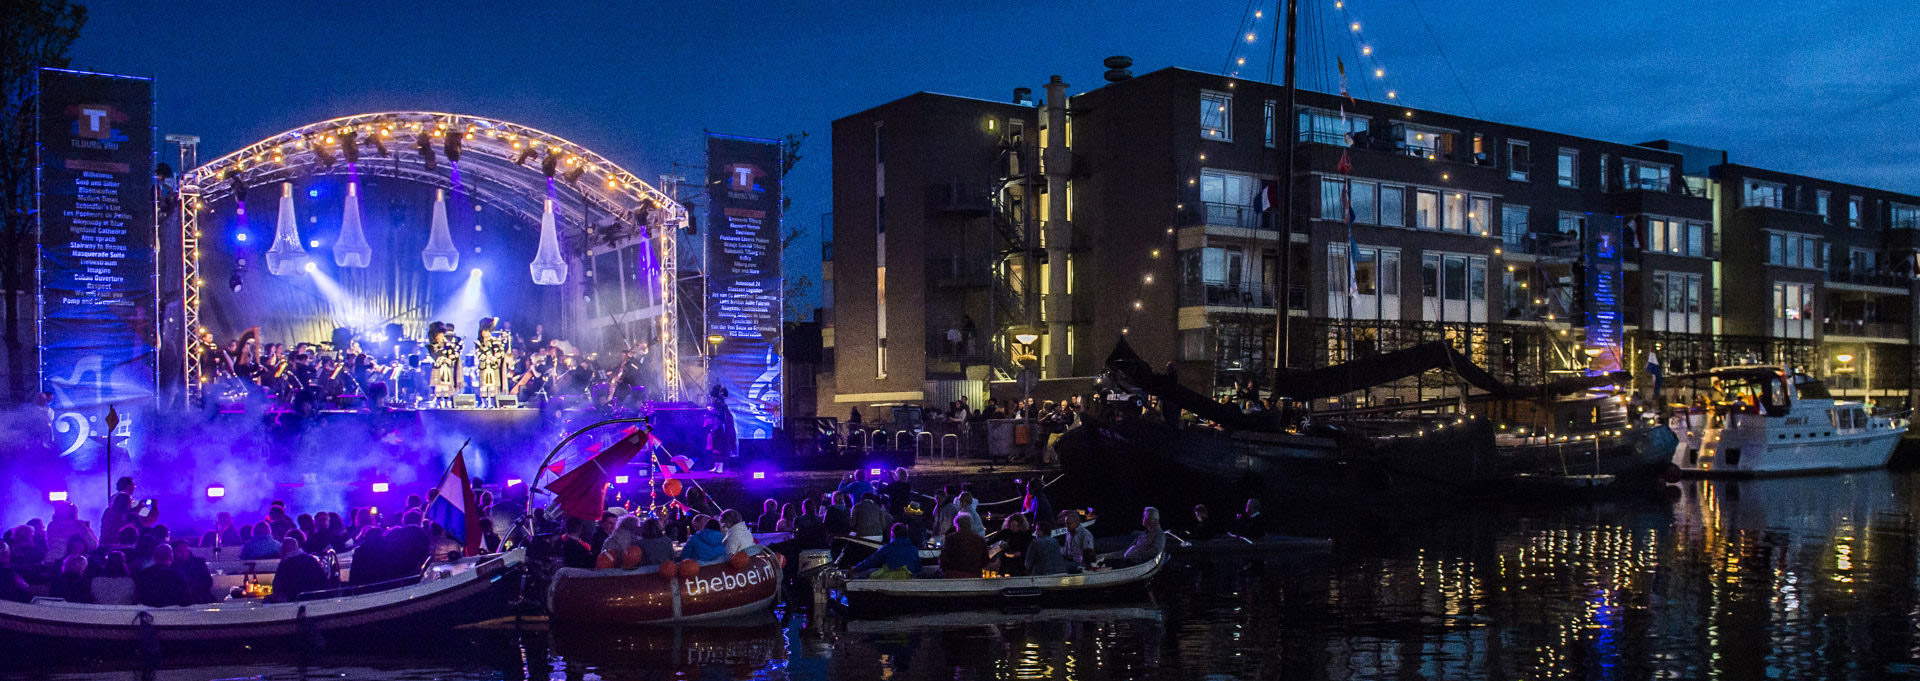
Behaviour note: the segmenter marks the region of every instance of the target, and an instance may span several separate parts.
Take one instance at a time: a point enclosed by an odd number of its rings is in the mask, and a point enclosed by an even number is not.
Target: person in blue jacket
[[[906,523],[894,523],[890,528],[891,541],[884,545],[873,554],[853,567],[854,574],[873,579],[908,579],[913,577],[920,567],[919,547],[912,539],[912,530]]]
[[[705,562],[717,561],[726,557],[725,536],[717,520],[709,519],[703,529],[692,534],[688,539],[682,551],[681,558]]]

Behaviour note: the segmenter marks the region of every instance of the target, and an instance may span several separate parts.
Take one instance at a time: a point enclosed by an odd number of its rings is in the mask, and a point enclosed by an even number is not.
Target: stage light
[[[752,473],[752,479],[757,480],[761,480],[765,479],[766,473],[762,471],[756,471]]]
[[[870,475],[879,475],[882,473],[882,469],[878,468],[874,468],[870,469]]]
[[[340,138],[342,149],[342,153],[345,159],[350,165],[357,164],[359,157],[359,150],[357,146],[357,137],[358,133],[351,129],[341,132]]]
[[[630,477],[626,475],[620,475],[615,477],[615,483],[624,485],[629,483]]]
[[[226,487],[219,485],[211,485],[206,488],[205,493],[206,497],[210,499],[218,499],[226,497]]]
[[[248,240],[248,234],[244,231],[236,234],[236,240],[243,243]]]
[[[444,146],[444,152],[447,158],[450,162],[457,163],[460,159],[462,151],[463,135],[450,133],[445,135]]]
[[[68,493],[65,491],[51,491],[47,493],[47,498],[49,502],[66,502],[68,499]]]
[[[424,166],[429,171],[433,171],[437,170],[437,163],[434,150],[429,136],[423,133],[416,136],[416,141],[415,145],[416,149],[420,155]]]
[[[315,188],[316,189],[310,189],[308,193],[310,198],[315,198],[319,197],[320,193],[319,189]]]
[[[564,178],[570,183],[577,183],[578,181],[585,172],[585,166],[576,166],[566,172]]]
[[[516,164],[524,166],[533,155],[534,151],[530,144],[522,144],[516,141],[513,147],[519,150],[512,161]]]
[[[553,178],[557,171],[558,160],[558,155],[550,149],[542,162],[542,171],[547,178]]]
[[[520,479],[508,479],[506,482],[507,487],[511,488],[512,487],[519,486],[523,481]]]
[[[309,240],[309,248],[319,248],[320,244],[319,240],[315,239],[311,239],[313,240]]]
[[[314,262],[309,262],[304,265],[303,270],[309,273],[317,272],[317,266]]]
[[[237,203],[244,204],[246,201],[248,188],[238,171],[233,169],[228,169],[222,173],[222,178],[226,180],[230,183],[232,192],[235,198]]]
[[[387,493],[390,489],[389,483],[385,482],[376,482],[371,485],[372,492],[377,493]]]
[[[482,276],[483,272],[480,268],[475,268],[471,270],[471,276],[477,277]]]

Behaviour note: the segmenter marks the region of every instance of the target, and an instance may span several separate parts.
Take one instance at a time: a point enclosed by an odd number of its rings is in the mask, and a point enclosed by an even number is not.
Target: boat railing
[[[418,584],[424,579],[422,574],[415,574],[383,581],[357,585],[350,585],[319,590],[298,592],[289,600],[296,601],[307,601],[338,597],[356,596],[385,591]]]

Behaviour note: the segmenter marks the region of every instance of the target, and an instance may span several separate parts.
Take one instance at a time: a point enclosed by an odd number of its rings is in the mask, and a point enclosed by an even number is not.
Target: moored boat
[[[42,598],[30,603],[0,602],[0,631],[19,639],[69,644],[93,642],[171,645],[232,643],[270,647],[276,640],[298,645],[311,642],[314,636],[381,631],[406,632],[425,626],[444,631],[458,624],[480,619],[504,607],[505,596],[494,591],[504,576],[524,561],[524,550],[467,559],[429,569],[417,582],[371,593],[305,598],[291,602],[269,603],[258,600],[233,600],[197,606],[168,607],[82,604]]]
[[[1130,594],[1143,593],[1150,582],[1167,565],[1168,557],[1164,552],[1150,561],[1131,566],[1054,575],[965,578],[852,579],[842,570],[823,571],[814,584],[828,603],[856,617],[931,611],[1002,607],[1046,607],[1078,603],[1107,603]]]
[[[758,545],[743,553],[745,560],[726,559],[700,564],[687,575],[682,563],[668,563],[675,567],[663,575],[662,566],[596,569],[562,568],[553,575],[548,596],[548,610],[554,624],[666,624],[722,619],[768,609],[777,596],[782,573],[778,555]]]
[[[1672,429],[1685,435],[1672,452],[1673,463],[1686,474],[1724,476],[1757,476],[1816,473],[1885,467],[1909,425],[1908,419],[1872,414],[1864,403],[1834,399],[1823,383],[1804,374],[1772,366],[1734,366],[1679,378],[1710,380],[1711,397],[1703,407],[1688,408],[1673,415]]]

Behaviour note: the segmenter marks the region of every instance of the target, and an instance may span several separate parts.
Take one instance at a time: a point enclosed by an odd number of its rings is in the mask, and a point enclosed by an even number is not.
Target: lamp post
[[[1841,364],[1841,368],[1835,372],[1853,375],[1857,385],[1859,380],[1857,374],[1854,373],[1854,368],[1851,364],[1855,358],[1851,353],[1842,353],[1835,356],[1834,359]]]

